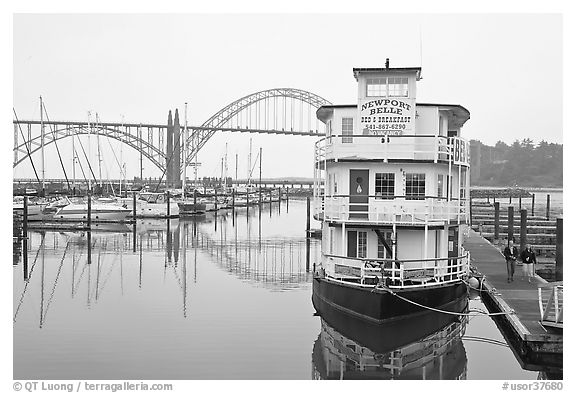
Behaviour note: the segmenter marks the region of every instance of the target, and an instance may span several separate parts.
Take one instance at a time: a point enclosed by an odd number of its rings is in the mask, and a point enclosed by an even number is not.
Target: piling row
[[[514,206],[510,205],[506,208],[502,208],[500,202],[496,201],[492,204],[488,201],[484,202],[471,203],[470,207],[471,217],[471,228],[478,231],[481,236],[498,246],[503,246],[510,238],[518,246],[520,253],[529,244],[538,255],[550,256],[551,253],[555,258],[556,267],[553,273],[557,280],[562,280],[563,273],[562,252],[562,232],[563,218],[558,216],[555,221],[550,218],[550,195],[547,195],[546,210],[546,216],[534,216],[534,196],[532,195],[531,215],[529,217],[527,208],[522,208],[519,201],[519,211],[515,211]]]

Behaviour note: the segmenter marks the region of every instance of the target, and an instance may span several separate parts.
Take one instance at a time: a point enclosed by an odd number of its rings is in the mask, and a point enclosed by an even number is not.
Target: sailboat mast
[[[91,127],[90,118],[91,114],[89,110],[88,113],[88,155],[87,162],[90,167],[91,150],[90,136],[91,132]],[[92,179],[88,178],[88,193],[91,194],[92,184]]]
[[[250,138],[249,151],[248,166],[247,179],[247,183],[249,186],[250,182],[250,180],[252,161],[251,163],[252,155],[252,138]]]
[[[99,133],[97,133],[97,150],[98,156],[99,172],[99,176],[100,190],[102,190],[103,183],[102,180],[102,170],[101,165],[102,161],[101,154],[101,149],[100,142]],[[99,121],[99,117],[97,112],[96,115],[96,122],[98,126]]]
[[[183,170],[182,191],[182,197],[184,200],[185,196],[186,179],[187,165],[187,155],[188,133],[187,112],[187,103],[185,103],[185,132],[183,144]]]
[[[120,143],[120,180],[119,193],[121,198],[122,196],[122,187],[124,172],[123,155],[123,149],[122,147],[123,143]],[[122,119],[122,126],[124,129],[124,115],[121,115]]]
[[[40,95],[40,106],[41,128],[41,168],[42,178],[41,182],[42,194],[44,194],[45,186],[45,133],[43,117],[43,105],[42,98]]]
[[[228,173],[228,166],[227,155],[227,151],[228,143],[226,143],[225,146],[225,150],[224,167],[224,183],[226,187],[226,181]]]
[[[73,163],[73,189],[75,193],[76,185],[76,158],[77,160],[75,145],[75,136],[73,132],[72,137],[72,151],[73,155],[72,159]]]

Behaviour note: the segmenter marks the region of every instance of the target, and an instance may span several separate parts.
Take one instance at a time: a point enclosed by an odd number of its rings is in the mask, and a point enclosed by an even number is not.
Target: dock
[[[470,252],[471,266],[477,270],[478,274],[486,278],[482,281],[481,296],[490,313],[508,313],[503,315],[498,315],[493,318],[510,346],[519,362],[524,369],[538,371],[544,371],[551,375],[562,375],[563,361],[563,333],[562,329],[543,326],[540,321],[541,317],[538,290],[546,281],[538,276],[530,283],[523,276],[522,266],[517,264],[513,282],[507,283],[507,273],[505,260],[499,249],[494,246],[475,231],[470,230],[470,235],[464,242],[463,247]]]

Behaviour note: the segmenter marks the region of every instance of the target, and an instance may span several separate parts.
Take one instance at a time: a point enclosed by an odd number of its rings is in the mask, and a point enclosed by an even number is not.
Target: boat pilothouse
[[[421,68],[390,68],[387,61],[385,68],[354,68],[354,75],[358,83],[358,102],[354,105],[328,105],[318,109],[317,116],[326,126],[326,136],[315,144],[314,218],[322,222],[322,261],[316,266],[312,300],[317,309],[328,306],[377,322],[421,311],[425,308],[443,308],[459,304],[467,292],[463,278],[468,274],[469,256],[462,246],[462,237],[469,221],[469,143],[461,137],[461,128],[471,115],[460,105],[416,103],[416,83],[420,78]]]

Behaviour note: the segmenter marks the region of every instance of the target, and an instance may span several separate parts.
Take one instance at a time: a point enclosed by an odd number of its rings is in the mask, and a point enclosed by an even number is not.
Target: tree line
[[[563,145],[542,141],[537,145],[530,139],[526,138],[521,141],[517,140],[510,145],[498,140],[494,147],[485,145],[478,141],[470,141],[481,145],[481,155],[479,160],[479,174],[473,176],[472,185],[507,187],[519,186],[532,187],[563,187]],[[478,164],[472,156],[472,163]],[[472,174],[477,169],[472,168]]]

